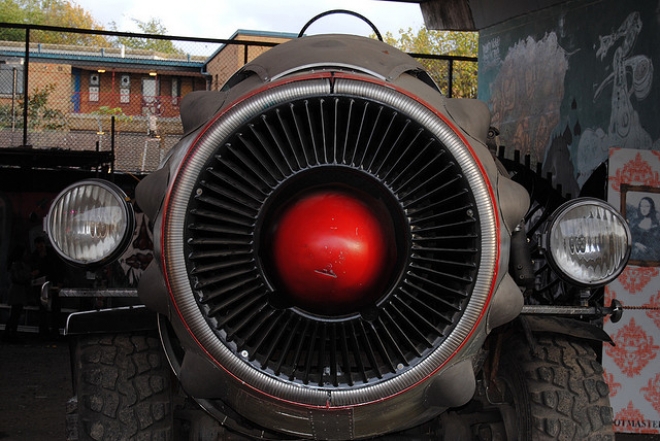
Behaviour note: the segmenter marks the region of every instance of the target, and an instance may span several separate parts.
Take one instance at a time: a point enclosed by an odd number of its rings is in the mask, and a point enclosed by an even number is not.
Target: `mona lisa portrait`
[[[660,266],[660,211],[660,189],[646,186],[637,186],[621,185],[621,212],[628,222],[632,237],[632,248],[629,264],[641,266]]]

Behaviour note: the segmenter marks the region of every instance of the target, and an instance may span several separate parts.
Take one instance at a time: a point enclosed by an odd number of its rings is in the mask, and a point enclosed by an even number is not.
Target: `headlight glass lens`
[[[87,265],[100,264],[120,254],[132,236],[134,225],[134,216],[132,207],[126,200],[126,196],[120,188],[109,182],[97,180],[88,180],[73,185],[67,188],[56,198],[49,212],[46,226],[48,235],[55,250],[65,259],[71,263],[79,265]]]
[[[546,246],[551,263],[560,274],[571,282],[586,286],[596,286],[608,283],[619,275],[627,263],[630,253],[630,232],[624,217],[611,206],[600,200],[583,198],[570,201],[558,209],[551,223],[549,238]]]

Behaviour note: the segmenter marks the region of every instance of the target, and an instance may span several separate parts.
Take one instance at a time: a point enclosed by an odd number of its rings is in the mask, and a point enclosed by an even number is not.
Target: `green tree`
[[[49,84],[42,88],[35,88],[32,93],[28,96],[28,128],[32,131],[54,130],[59,131],[66,130],[68,126],[65,115],[62,111],[50,107],[48,102],[51,94],[55,88],[55,84]],[[0,104],[0,128],[23,128],[22,110],[25,104],[25,100],[21,97],[14,109],[10,104]]]
[[[411,28],[399,30],[399,36],[395,37],[392,33],[388,32],[382,37],[385,42],[407,53],[457,56],[470,57],[477,57],[478,51],[478,34],[474,32],[436,31],[422,27],[416,33]],[[455,61],[453,68],[452,96],[474,98],[477,94],[477,63],[469,61]],[[418,60],[427,70],[444,93],[448,91],[448,80],[449,65],[448,61],[419,58]]]
[[[16,0],[0,0],[0,22],[24,24],[25,15],[23,10]],[[23,29],[9,28],[0,28],[0,40],[19,41],[25,41],[25,32]]]
[[[98,127],[97,133],[101,134],[104,133],[104,121],[110,121],[113,116],[115,117],[116,121],[124,121],[129,122],[133,119],[131,115],[126,115],[121,107],[116,107],[112,108],[108,106],[100,106],[96,111],[90,112],[95,115],[96,115]]]
[[[55,84],[48,84],[43,89],[35,88],[28,100],[28,125],[31,130],[64,130],[67,126],[66,119],[64,115],[60,110],[49,107],[48,102],[50,96],[55,88]],[[23,107],[24,102],[20,101],[20,107]]]
[[[184,54],[183,50],[176,48],[171,40],[154,39],[134,37],[117,37],[117,43],[133,49],[140,49],[169,54]],[[167,35],[167,28],[161,23],[160,19],[153,18],[146,22],[138,19],[132,18],[139,28],[142,33],[156,35]],[[116,31],[116,23],[112,22],[111,27]]]
[[[0,0],[0,22],[65,27],[94,30],[102,30],[103,26],[98,23],[88,11],[69,0]],[[104,36],[73,33],[42,31],[36,31],[30,33],[30,40],[34,42],[48,43],[105,46],[109,44]],[[0,28],[0,40],[24,41],[26,32],[22,29]]]

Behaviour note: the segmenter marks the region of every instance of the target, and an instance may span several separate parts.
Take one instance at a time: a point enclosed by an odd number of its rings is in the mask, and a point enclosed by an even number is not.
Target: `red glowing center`
[[[332,314],[356,311],[379,297],[388,278],[392,233],[389,223],[379,221],[376,211],[361,200],[345,193],[333,191],[313,193],[300,199],[286,209],[281,217],[273,239],[275,266],[284,290],[295,304],[314,312]]]

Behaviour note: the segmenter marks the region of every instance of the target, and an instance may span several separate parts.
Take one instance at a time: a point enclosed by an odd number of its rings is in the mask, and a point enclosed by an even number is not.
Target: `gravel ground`
[[[68,343],[64,340],[41,341],[35,334],[21,334],[23,342],[17,343],[0,343],[0,390],[2,394],[0,401],[0,441],[62,441],[66,440],[65,425],[65,408],[67,400],[72,396]],[[616,441],[660,441],[660,435],[629,435],[619,434]]]

